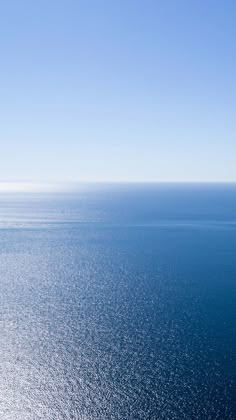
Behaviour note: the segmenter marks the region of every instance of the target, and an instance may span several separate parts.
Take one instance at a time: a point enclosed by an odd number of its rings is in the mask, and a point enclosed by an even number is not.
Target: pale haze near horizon
[[[236,135],[235,114],[236,108],[235,49],[236,29],[235,25],[236,5],[233,1],[140,1],[136,0],[104,1],[87,0],[77,1],[43,1],[38,2],[14,0],[0,4],[0,54],[1,58],[0,103],[1,116],[0,133],[1,144],[0,189],[15,188],[48,183],[84,181],[129,182],[181,181],[186,182],[236,182]]]

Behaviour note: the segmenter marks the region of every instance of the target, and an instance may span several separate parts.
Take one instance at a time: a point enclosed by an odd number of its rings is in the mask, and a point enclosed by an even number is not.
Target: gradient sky
[[[0,2],[0,181],[7,181],[113,181],[236,181],[236,1],[227,0],[39,0],[9,0]]]

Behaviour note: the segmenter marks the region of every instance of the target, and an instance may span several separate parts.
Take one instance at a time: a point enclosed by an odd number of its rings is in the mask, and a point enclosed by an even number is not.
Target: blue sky
[[[0,151],[0,181],[50,181],[236,181],[236,2],[228,0],[62,0],[11,0],[0,3]]]

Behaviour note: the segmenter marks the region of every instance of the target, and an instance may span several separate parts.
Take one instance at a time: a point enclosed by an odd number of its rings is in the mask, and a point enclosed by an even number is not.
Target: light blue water
[[[236,272],[236,186],[202,186],[108,185],[95,190],[91,188],[72,195],[0,195],[0,419],[162,419],[235,419],[234,389],[235,385],[235,294]]]

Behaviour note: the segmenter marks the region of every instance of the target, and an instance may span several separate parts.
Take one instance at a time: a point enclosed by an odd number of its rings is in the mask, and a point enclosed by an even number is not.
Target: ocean
[[[0,419],[7,420],[47,419],[51,420],[82,419],[120,420],[133,419],[182,420],[186,419],[227,420],[236,419],[235,390],[235,360],[236,209],[236,185],[160,184],[109,184],[85,187],[78,192],[34,194],[0,194]]]

